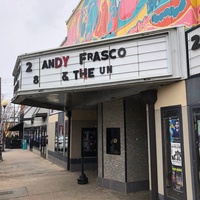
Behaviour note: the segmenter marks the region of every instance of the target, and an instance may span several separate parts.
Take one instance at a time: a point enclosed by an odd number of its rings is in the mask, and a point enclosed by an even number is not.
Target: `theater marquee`
[[[176,59],[181,57],[180,44],[178,33],[184,35],[183,28],[178,29],[170,29],[163,31],[151,32],[107,40],[105,40],[62,48],[29,54],[19,56],[14,70],[15,82],[14,80],[15,86],[14,94],[18,91],[29,91],[45,89],[89,87],[94,87],[103,84],[119,84],[127,82],[127,81],[135,83],[142,81],[144,82],[150,79],[160,80],[168,78],[182,78],[184,73],[180,73],[180,62]]]

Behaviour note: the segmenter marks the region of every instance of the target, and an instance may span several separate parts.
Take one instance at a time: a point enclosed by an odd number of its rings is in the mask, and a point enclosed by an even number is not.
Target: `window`
[[[107,146],[106,147],[107,154],[111,154],[120,155],[120,128],[107,128],[106,131]]]
[[[64,140],[64,124],[62,123],[60,123],[56,122],[55,125],[55,151],[60,152],[62,153],[63,151],[67,152],[68,146],[68,140],[67,125],[67,121],[65,121],[65,130],[66,130],[65,141]]]

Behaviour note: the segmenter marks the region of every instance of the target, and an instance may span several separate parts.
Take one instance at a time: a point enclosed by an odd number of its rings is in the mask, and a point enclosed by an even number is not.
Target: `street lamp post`
[[[5,109],[8,104],[8,101],[6,100],[2,100],[1,105],[2,105],[4,110],[3,113],[3,118],[1,119],[2,121],[1,120],[1,125],[0,140],[0,161],[3,161],[2,154],[3,149],[4,151],[4,133],[3,120],[5,117]]]

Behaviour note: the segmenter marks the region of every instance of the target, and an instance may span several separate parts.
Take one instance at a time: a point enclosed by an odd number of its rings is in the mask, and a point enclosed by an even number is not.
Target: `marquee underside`
[[[147,90],[155,90],[166,85],[171,83],[177,81],[176,79],[172,80],[171,79],[167,80],[155,82],[147,82],[138,84],[120,85],[122,86],[102,87],[90,89],[70,90],[61,89],[63,90],[58,90],[50,89],[45,91],[21,92],[23,93],[18,92],[12,100],[12,103],[31,106],[59,110],[84,109],[91,106],[95,106],[98,103],[112,100],[126,97],[134,95],[139,96],[140,92]]]

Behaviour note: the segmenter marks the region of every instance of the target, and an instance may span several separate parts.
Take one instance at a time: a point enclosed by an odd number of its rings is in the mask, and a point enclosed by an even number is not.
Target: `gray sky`
[[[58,47],[66,36],[66,27],[65,22],[68,20],[72,13],[72,9],[73,11],[81,0],[0,0],[0,59],[0,76],[2,80],[2,93],[4,98],[10,101],[13,96],[13,79],[12,74],[17,56],[26,53],[49,49]]]

